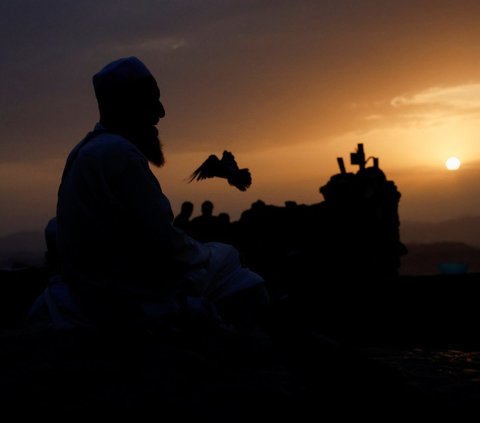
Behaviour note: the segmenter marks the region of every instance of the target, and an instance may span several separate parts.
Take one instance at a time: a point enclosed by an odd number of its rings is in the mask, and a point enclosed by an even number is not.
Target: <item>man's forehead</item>
[[[144,63],[134,56],[130,56],[116,60],[108,64],[93,76],[93,84],[97,97],[107,96],[132,86],[133,85],[141,85],[145,87],[148,85],[150,89],[158,89],[155,79]]]
[[[125,79],[133,79],[140,78],[151,75],[151,73],[146,66],[141,60],[134,56],[129,57],[121,58],[110,63],[103,67],[96,75],[103,78],[112,78],[120,80]]]

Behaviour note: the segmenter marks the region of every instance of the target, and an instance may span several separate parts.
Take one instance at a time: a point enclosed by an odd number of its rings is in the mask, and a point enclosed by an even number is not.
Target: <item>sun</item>
[[[450,157],[446,160],[445,165],[448,170],[458,170],[461,164],[460,160],[456,157]]]

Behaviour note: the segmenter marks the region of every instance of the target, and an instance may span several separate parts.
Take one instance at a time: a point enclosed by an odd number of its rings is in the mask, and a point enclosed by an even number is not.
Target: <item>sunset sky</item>
[[[343,157],[349,171],[357,170],[349,164],[349,154],[362,142],[368,156],[379,157],[381,168],[402,194],[399,211],[401,220],[437,221],[467,215],[480,215],[480,1],[455,0],[255,0],[80,0],[3,0],[0,4],[0,112],[0,235],[23,230],[41,230],[55,211],[57,189],[67,153],[94,126],[98,115],[91,80],[92,75],[107,63],[120,57],[136,55],[149,67],[159,83],[167,115],[159,124],[167,161],[165,167],[155,172],[176,213],[184,199],[194,202],[197,215],[202,201],[208,199],[215,204],[214,212],[229,211],[233,221],[258,198],[270,204],[283,205],[287,199],[307,204],[323,201],[319,190],[338,169],[336,157]],[[224,149],[232,151],[241,167],[249,167],[254,181],[249,191],[241,192],[220,179],[189,183],[185,179],[210,153],[220,155]],[[451,155],[459,158],[462,166],[456,171],[447,170],[444,163]]]

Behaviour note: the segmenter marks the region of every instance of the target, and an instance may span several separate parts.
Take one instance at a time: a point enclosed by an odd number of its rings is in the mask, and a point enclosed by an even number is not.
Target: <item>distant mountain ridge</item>
[[[45,242],[43,233],[40,231],[23,231],[1,236],[0,237],[0,251],[4,251],[8,250],[13,251],[37,251],[45,249]]]
[[[469,271],[480,271],[480,216],[467,216],[434,223],[401,220],[400,227],[400,239],[410,251],[402,258],[401,274],[425,274],[438,272],[437,265],[442,262],[453,261],[469,262]],[[43,231],[24,231],[0,236],[0,268],[25,265],[39,265],[43,263],[46,247]]]
[[[22,232],[18,232],[2,236],[0,236],[0,268],[13,267],[25,265],[40,265],[43,263],[46,246],[44,236],[41,231],[26,231]]]
[[[476,247],[480,247],[480,216],[466,216],[434,223],[407,221],[401,221],[400,226],[400,239],[405,244],[417,243],[426,244],[445,242],[452,242],[461,243]]]

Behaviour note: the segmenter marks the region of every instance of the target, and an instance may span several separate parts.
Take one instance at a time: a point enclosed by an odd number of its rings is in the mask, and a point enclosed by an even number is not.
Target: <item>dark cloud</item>
[[[446,80],[452,66],[465,67],[466,60],[455,60],[456,56],[477,48],[478,33],[476,20],[480,7],[477,2],[412,1],[392,2],[364,1],[195,1],[72,1],[11,1],[0,4],[0,45],[2,53],[1,76],[3,83],[0,105],[0,135],[3,140],[0,155],[6,161],[11,154],[16,160],[29,151],[32,158],[55,154],[59,130],[70,136],[81,133],[91,126],[96,110],[91,98],[90,76],[108,61],[124,55],[138,54],[158,75],[169,111],[165,132],[176,140],[175,149],[182,150],[213,147],[229,142],[241,142],[242,146],[289,144],[300,131],[303,137],[324,137],[357,122],[354,118],[357,111],[347,106],[353,101],[393,97],[407,89],[424,87],[425,78]],[[38,149],[32,144],[39,134],[45,138]],[[438,67],[438,56],[444,60],[444,67]],[[479,63],[472,53],[468,62]]]

